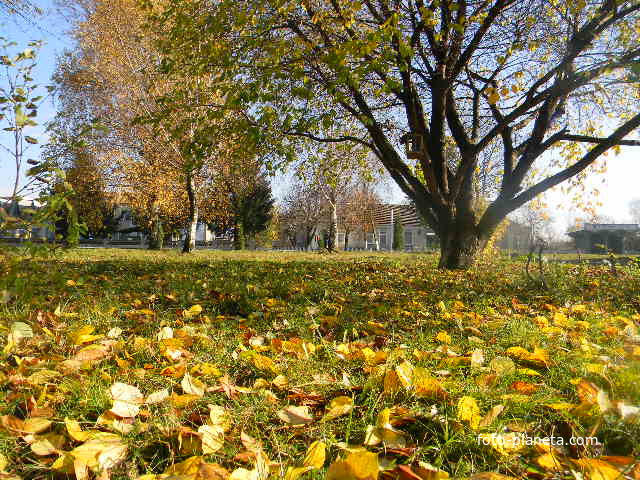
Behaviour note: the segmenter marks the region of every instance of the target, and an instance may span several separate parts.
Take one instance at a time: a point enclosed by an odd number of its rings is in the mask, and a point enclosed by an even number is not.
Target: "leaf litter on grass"
[[[47,262],[21,263],[19,271],[7,271],[1,288],[10,292],[12,301],[2,306],[1,327],[7,331],[0,366],[0,439],[0,478],[32,478],[34,470],[78,478],[203,479],[331,478],[335,479],[544,478],[607,479],[640,477],[638,462],[640,353],[639,313],[631,307],[639,278],[626,274],[627,289],[620,292],[620,280],[594,268],[577,279],[563,298],[544,297],[521,288],[516,265],[505,264],[500,272],[438,272],[428,256],[406,263],[382,257],[364,261],[280,261],[276,253],[269,259],[278,269],[212,254],[187,262],[155,256],[153,262],[127,255],[106,265],[99,257],[70,256],[59,263],[59,283],[47,280]],[[13,290],[11,274],[33,279],[28,290]],[[526,441],[533,437],[563,439],[552,444]]]

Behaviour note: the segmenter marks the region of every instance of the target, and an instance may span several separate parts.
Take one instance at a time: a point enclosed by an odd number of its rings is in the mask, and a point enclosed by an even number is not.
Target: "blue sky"
[[[44,14],[27,22],[16,19],[0,18],[2,35],[15,41],[22,47],[32,40],[42,40],[46,42],[40,54],[40,59],[34,75],[38,84],[44,85],[48,84],[55,67],[56,57],[67,48],[72,47],[72,40],[67,36],[68,24],[63,15],[54,7],[54,0],[39,0],[34,2],[44,10]],[[632,199],[640,197],[640,147],[628,147],[622,149],[622,153],[618,156],[609,155],[607,174],[589,180],[589,184],[600,189],[599,200],[604,204],[599,213],[612,217],[619,222],[629,221],[628,204]],[[565,230],[568,216],[572,215],[570,198],[557,191],[548,194],[546,199],[550,209],[550,214],[556,218],[556,226],[559,231]],[[14,173],[10,159],[0,150],[0,196],[6,196],[14,179]],[[48,100],[40,108],[38,120],[41,126],[33,130],[30,135],[38,137],[43,144],[46,140],[42,126],[55,116],[55,106]],[[390,188],[386,198],[393,201],[400,201],[402,196],[397,188]],[[0,142],[6,145],[10,138],[0,130]],[[275,189],[277,193],[283,194],[283,185],[277,185]],[[37,147],[28,156],[37,157]],[[287,176],[280,176],[280,181],[284,180]]]
[[[43,86],[49,84],[51,76],[54,71],[57,55],[73,44],[66,34],[68,25],[64,18],[55,6],[53,0],[39,0],[33,3],[44,9],[43,15],[29,18],[27,22],[14,16],[10,17],[4,15],[0,17],[0,35],[18,43],[17,49],[21,50],[27,47],[28,42],[34,40],[42,40],[46,42],[40,53],[38,63],[34,72],[35,83]],[[15,177],[15,169],[12,158],[8,158],[6,152],[0,150],[0,197],[8,194]],[[40,107],[37,120],[40,125],[32,129],[28,134],[39,139],[41,143],[45,143],[44,125],[55,116],[55,108],[50,100],[46,100]],[[10,135],[0,129],[0,142],[8,147],[12,145]],[[28,153],[29,158],[38,158],[38,147],[34,146]]]

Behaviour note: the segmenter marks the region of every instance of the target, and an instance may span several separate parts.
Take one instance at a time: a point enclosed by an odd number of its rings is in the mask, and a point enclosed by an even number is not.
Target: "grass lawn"
[[[614,275],[606,266],[549,265],[548,291],[535,286],[523,274],[522,263],[489,262],[470,272],[440,272],[434,255],[357,253],[336,255],[202,251],[186,256],[173,252],[95,249],[68,252],[58,257],[30,260],[14,256],[0,257],[0,471],[0,479],[88,478],[113,479],[332,479],[336,480],[473,478],[640,479],[640,321],[640,270],[622,266]],[[542,444],[539,439],[551,437],[554,445]]]

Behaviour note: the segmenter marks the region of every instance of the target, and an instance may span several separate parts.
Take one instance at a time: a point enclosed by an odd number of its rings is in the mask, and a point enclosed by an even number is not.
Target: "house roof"
[[[389,225],[393,223],[392,216],[395,221],[398,217],[404,227],[411,226],[425,226],[424,222],[421,218],[413,205],[397,204],[382,204],[377,209],[375,213],[375,222],[379,225]]]
[[[596,232],[616,233],[633,232],[640,232],[640,225],[636,224],[605,224],[585,223],[582,229],[570,232],[568,232],[568,236],[574,237]]]

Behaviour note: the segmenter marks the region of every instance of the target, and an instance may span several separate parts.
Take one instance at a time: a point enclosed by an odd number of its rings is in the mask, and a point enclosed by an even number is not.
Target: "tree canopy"
[[[326,142],[353,141],[369,147],[442,240],[442,266],[456,269],[469,266],[505,216],[541,193],[569,179],[579,180],[609,149],[640,143],[627,137],[639,127],[637,70],[640,54],[637,38],[640,2],[632,0],[559,2],[548,0],[432,0],[304,0],[244,0],[169,2],[155,20],[171,27],[163,46],[165,70],[188,69],[197,72],[223,68],[227,84],[224,103],[215,109],[236,108],[248,113],[256,124],[285,133]],[[500,174],[496,194],[482,211],[475,208],[474,184],[480,159],[494,148]],[[359,122],[360,133],[342,132],[329,136],[347,118]]]

